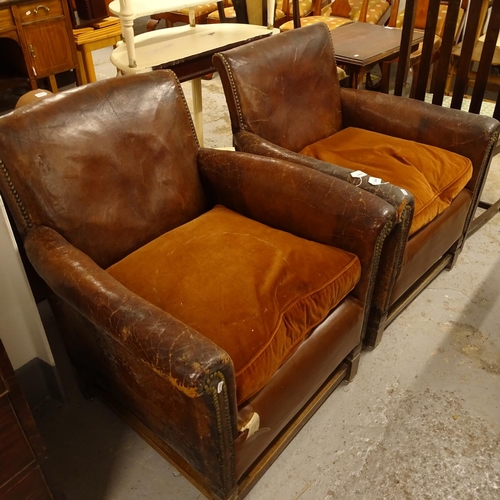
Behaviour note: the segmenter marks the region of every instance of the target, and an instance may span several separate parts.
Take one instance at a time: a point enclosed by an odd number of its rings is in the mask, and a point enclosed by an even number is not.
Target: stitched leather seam
[[[372,264],[372,268],[370,276],[370,283],[365,302],[366,303],[365,312],[361,334],[361,340],[364,340],[365,335],[371,308],[370,306],[373,294],[381,256],[381,251],[385,240],[392,230],[394,226],[394,222],[387,222],[378,237],[376,242]]]
[[[228,62],[225,57],[221,54],[217,55],[222,61],[226,69],[231,86],[233,93],[234,98],[237,111],[239,125],[241,130],[245,130],[242,116],[240,100],[237,92],[233,74],[230,67]]]
[[[31,228],[33,225],[32,221],[28,214],[23,202],[22,201],[14,186],[14,184],[6,167],[2,160],[0,160],[0,168],[5,179],[8,187],[23,218],[28,228]]]
[[[409,230],[412,220],[411,213],[413,210],[413,206],[406,205],[402,213],[402,234],[408,235]],[[389,285],[387,297],[386,301],[383,308],[383,312],[387,312],[389,308],[389,303],[395,283],[397,279],[398,273],[396,268],[394,268]],[[405,239],[401,238],[401,241],[395,254],[395,262],[400,262],[406,248],[407,242],[407,236]],[[405,212],[410,212],[408,214]]]
[[[198,138],[192,117],[189,107],[186,100],[184,92],[183,92],[181,84],[176,75],[173,71],[169,70],[175,78],[176,86],[177,88],[180,92],[184,106],[187,112],[191,130],[194,136],[198,148],[200,148],[200,144],[199,143]]]
[[[216,414],[218,436],[219,454],[219,463],[221,471],[221,478],[223,487],[226,493],[235,485],[235,459],[234,452],[233,435],[230,422],[231,420],[229,410],[229,400],[226,381],[222,372],[218,371],[211,374],[206,382],[205,391],[212,396],[212,398]],[[230,453],[230,459],[229,464],[224,459],[226,444],[224,437],[224,422],[226,426],[226,432]],[[223,416],[221,412],[221,397],[222,399],[224,414]],[[219,393],[219,386],[221,389]]]

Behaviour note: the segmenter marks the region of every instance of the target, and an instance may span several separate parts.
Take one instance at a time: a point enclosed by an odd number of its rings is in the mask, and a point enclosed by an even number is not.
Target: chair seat
[[[328,26],[330,30],[334,29],[349,23],[358,21],[363,1],[364,0],[349,0],[351,11],[349,15],[349,18],[332,15],[322,15],[301,17],[301,27],[316,23],[323,22]],[[369,3],[367,13],[366,22],[372,24],[377,24],[381,18],[389,8],[389,3],[384,0],[370,0]],[[293,29],[293,21],[289,21],[280,26],[281,31],[288,31]],[[301,2],[300,6],[303,6],[303,2]],[[301,16],[303,15],[301,7]]]
[[[194,13],[195,17],[211,13],[212,12],[217,10],[217,3],[215,2],[213,3],[201,4],[194,7]],[[189,10],[188,8],[184,8],[177,11],[172,11],[172,13],[176,14],[189,15]]]
[[[300,19],[301,27],[318,23],[322,22],[326,24],[330,30],[337,28],[346,24],[349,24],[353,22],[352,20],[340,17],[328,16],[308,16]],[[293,21],[288,21],[280,26],[280,31],[284,32],[285,31],[293,30],[294,28]]]
[[[226,19],[236,19],[236,12],[233,6],[229,6],[224,8],[224,12]],[[218,10],[215,10],[209,14],[207,19],[210,21],[215,21],[220,22],[220,16]]]
[[[236,12],[234,6],[224,7],[224,13],[227,20],[236,19]],[[220,18],[218,10],[215,10],[208,15],[208,20],[212,22],[219,22]],[[285,18],[285,14],[281,9],[276,9],[275,14],[275,21]]]
[[[299,0],[299,13],[300,17],[306,16],[313,11],[313,0]],[[284,12],[283,6],[284,0],[276,0],[276,8]],[[293,15],[293,7],[292,0],[290,0],[288,4],[288,8],[289,10],[288,15],[291,16]]]
[[[438,36],[442,36],[444,29],[444,25],[447,13],[448,7],[447,3],[441,3],[439,9],[437,20],[436,30],[435,32]],[[405,11],[403,8],[398,14],[396,21],[396,27],[402,29],[404,20]],[[459,16],[457,25],[457,29],[460,24],[463,14],[463,9],[461,8],[459,12]],[[425,27],[425,22],[421,24],[416,21],[416,27],[422,29]]]
[[[130,290],[203,334],[228,353],[233,362],[236,374],[237,396],[239,405],[260,390],[288,357],[294,352],[309,333],[354,287],[360,278],[361,267],[357,256],[342,250],[303,239],[258,223],[221,206],[217,207],[199,217],[161,236],[110,267],[107,271]]]
[[[409,235],[414,233],[427,224],[446,209],[471,178],[472,174],[472,164],[468,158],[443,149],[358,128],[350,127],[304,148],[300,153],[322,160],[355,170],[360,170],[371,176],[378,178],[411,192],[415,199],[415,211]]]
[[[388,2],[384,0],[369,0],[366,17],[366,23],[373,24],[377,24],[385,13],[386,13],[390,6]],[[363,0],[349,0],[349,4],[351,5],[352,9],[349,16],[353,21],[359,21],[359,18],[363,2]]]

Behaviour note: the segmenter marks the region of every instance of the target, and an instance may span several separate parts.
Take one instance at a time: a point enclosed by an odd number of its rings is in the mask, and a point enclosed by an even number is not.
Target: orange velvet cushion
[[[321,322],[335,305],[354,288],[360,276],[360,264],[357,256],[336,248],[306,240],[248,219],[220,205],[196,219],[161,236],[110,267],[107,271],[129,289],[209,338],[228,353],[233,361],[236,375],[238,402],[243,402],[262,388],[280,366],[305,338],[313,327]]]
[[[361,170],[369,175],[405,189],[412,193],[415,199],[415,213],[410,231],[411,235],[431,221],[448,207],[456,196],[460,193],[472,176],[472,164],[468,158],[443,149],[389,136],[366,130],[350,127],[304,148],[302,154],[355,170]]]

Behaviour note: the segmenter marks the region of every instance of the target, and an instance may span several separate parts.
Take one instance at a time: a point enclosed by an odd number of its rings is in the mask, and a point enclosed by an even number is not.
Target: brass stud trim
[[[221,469],[221,478],[224,489],[229,490],[235,483],[235,458],[232,449],[230,452],[230,460],[229,465],[224,459],[226,443],[224,439],[223,418],[221,410],[221,398],[224,408],[224,417],[227,427],[226,432],[232,446],[232,430],[230,427],[229,400],[227,386],[223,373],[218,371],[209,375],[205,385],[205,392],[211,395],[213,403],[215,408],[219,441],[219,462]]]
[[[11,194],[14,199],[19,210],[28,228],[33,227],[33,223],[23,203],[19,194],[15,188],[14,184],[6,167],[2,160],[0,160],[0,169],[9,189]]]

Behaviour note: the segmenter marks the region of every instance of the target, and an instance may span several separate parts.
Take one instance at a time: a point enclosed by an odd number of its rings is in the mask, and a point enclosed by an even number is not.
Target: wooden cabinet
[[[48,500],[53,498],[39,465],[38,459],[43,456],[45,450],[30,410],[24,397],[15,379],[15,375],[2,343],[0,339],[0,496],[0,500]]]
[[[0,4],[0,38],[5,37],[15,40],[21,47],[28,75],[33,89],[37,89],[37,79],[49,77],[53,92],[57,91],[54,74],[77,68],[76,50],[72,32],[72,27],[66,0],[38,0],[34,1],[18,0],[13,1]]]

